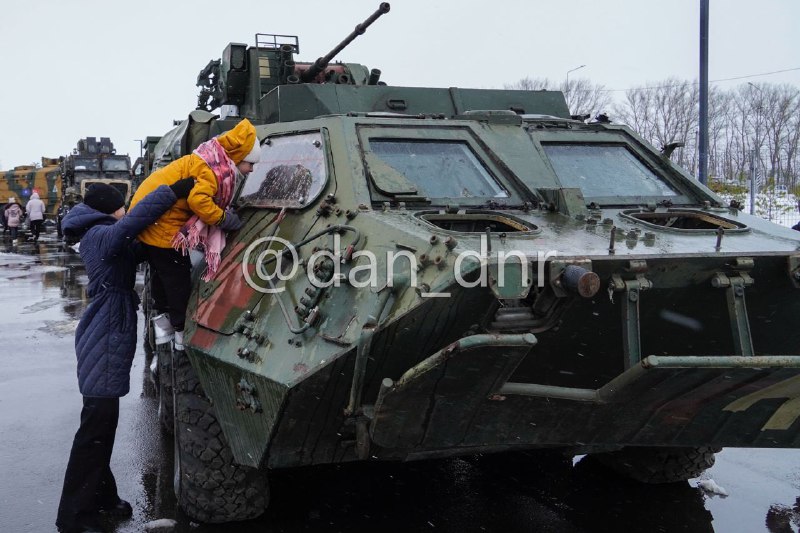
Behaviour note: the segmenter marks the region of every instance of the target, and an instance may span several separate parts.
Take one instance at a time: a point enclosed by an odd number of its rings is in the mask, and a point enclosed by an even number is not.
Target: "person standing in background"
[[[5,208],[4,215],[5,220],[10,232],[10,236],[12,240],[12,246],[18,243],[18,229],[21,224],[24,217],[24,212],[14,197],[11,197]]]
[[[36,244],[39,238],[44,218],[45,207],[44,203],[40,198],[38,193],[34,192],[31,196],[26,206],[26,211],[30,225],[31,233],[33,237],[33,243]]]

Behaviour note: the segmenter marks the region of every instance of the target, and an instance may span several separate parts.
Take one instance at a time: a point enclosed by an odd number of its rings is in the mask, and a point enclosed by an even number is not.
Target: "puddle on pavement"
[[[79,320],[75,320],[56,321],[48,320],[44,321],[42,326],[36,329],[39,331],[45,332],[60,337],[73,336],[78,326]]]
[[[64,334],[68,328],[72,328],[68,333],[73,333],[77,321],[88,302],[86,287],[88,280],[83,263],[79,255],[68,247],[52,239],[46,239],[36,245],[29,243],[23,243],[12,247],[5,243],[5,248],[0,247],[0,284],[15,283],[35,283],[40,281],[45,289],[57,289],[59,297],[51,297],[43,296],[42,300],[31,303],[20,310],[19,314],[32,314],[61,306],[68,320],[62,321],[46,321],[44,326],[38,330],[51,332],[60,336]]]

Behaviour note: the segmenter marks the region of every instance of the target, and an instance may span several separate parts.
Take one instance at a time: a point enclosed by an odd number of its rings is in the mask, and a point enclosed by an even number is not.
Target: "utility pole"
[[[699,182],[704,185],[707,183],[708,175],[708,94],[709,90],[708,69],[708,54],[709,10],[709,0],[701,0],[700,5],[700,74],[699,97],[699,126],[700,130],[699,153]]]
[[[751,215],[755,214],[755,194],[756,184],[755,186],[756,178],[756,162],[755,164],[756,156],[756,150],[754,147],[750,152],[750,186],[749,190],[750,202],[750,207],[749,212]]]

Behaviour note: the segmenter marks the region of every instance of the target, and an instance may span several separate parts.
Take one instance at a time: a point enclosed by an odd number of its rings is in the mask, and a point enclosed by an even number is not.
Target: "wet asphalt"
[[[698,480],[664,486],[645,486],[616,477],[585,457],[570,461],[539,453],[513,454],[399,464],[363,464],[308,468],[274,473],[271,478],[270,510],[257,521],[225,525],[196,525],[177,510],[172,489],[172,441],[159,430],[156,399],[146,373],[146,356],[140,343],[132,370],[131,393],[123,398],[112,466],[121,496],[134,504],[134,518],[109,526],[109,532],[140,532],[148,521],[166,517],[178,520],[177,532],[383,532],[584,532],[607,531],[677,532],[797,532],[800,525],[800,450],[728,449],[717,455],[717,464],[703,475],[728,491],[729,497],[711,495],[698,488]],[[74,331],[86,302],[85,287],[87,280],[79,255],[61,245],[50,232],[37,245],[0,243],[0,532],[52,532],[71,440],[78,425],[81,403],[75,372]]]

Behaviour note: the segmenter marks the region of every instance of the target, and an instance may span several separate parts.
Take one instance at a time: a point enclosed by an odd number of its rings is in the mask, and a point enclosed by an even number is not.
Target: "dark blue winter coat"
[[[135,238],[143,229],[152,224],[176,202],[176,196],[168,186],[161,186],[147,196],[119,221],[82,203],[75,206],[61,222],[65,235],[80,238],[80,255],[85,265],[89,280],[87,292],[91,301],[80,319],[75,338],[79,387],[82,395],[93,397],[120,397],[129,393],[131,368],[137,341],[137,312],[139,298],[134,289],[137,264],[142,261],[141,246]]]

